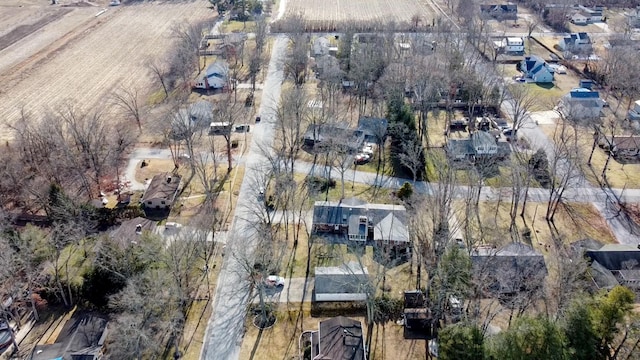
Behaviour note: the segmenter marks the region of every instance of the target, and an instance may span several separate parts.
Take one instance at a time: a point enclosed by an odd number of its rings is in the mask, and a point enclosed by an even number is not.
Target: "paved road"
[[[226,253],[217,284],[212,314],[207,327],[201,358],[207,360],[238,360],[247,306],[250,300],[250,285],[247,279],[242,260],[251,257],[255,249],[255,231],[253,225],[256,215],[252,212],[257,196],[255,180],[262,177],[262,165],[266,160],[261,154],[261,149],[269,146],[273,140],[275,113],[280,96],[287,40],[285,36],[278,36],[274,44],[259,111],[263,121],[255,126],[252,143],[246,159],[246,169],[238,197],[237,208],[233,225],[228,237]]]
[[[312,297],[312,292],[314,281],[314,277],[309,277],[308,279],[302,278],[297,278],[285,279],[285,286],[281,289],[268,289],[265,291],[266,295],[266,301],[274,303],[284,303],[288,302],[293,303],[306,302],[310,302]],[[256,297],[251,301],[254,303],[258,303],[259,299]]]

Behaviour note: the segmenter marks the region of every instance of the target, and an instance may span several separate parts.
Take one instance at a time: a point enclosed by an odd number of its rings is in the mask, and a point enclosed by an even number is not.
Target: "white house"
[[[580,25],[587,25],[589,22],[589,18],[584,12],[578,11],[571,15],[571,21],[573,24]]]
[[[583,6],[584,5],[579,5],[578,8],[587,16],[588,20],[589,23],[600,22],[602,22],[604,18],[603,14],[602,7],[591,8]]]
[[[598,93],[599,92],[584,88],[577,88],[572,90],[567,94],[561,98],[558,108],[566,118],[577,121],[586,121],[600,118],[605,101],[600,98]]]
[[[581,32],[577,33],[573,33],[569,35],[562,38],[557,46],[563,51],[570,52],[579,52],[590,51],[592,47],[591,40],[589,36],[586,32]]]
[[[510,53],[524,53],[524,50],[525,51],[523,38],[519,37],[507,37],[504,41],[505,47],[504,45],[505,52]]]
[[[228,78],[229,66],[226,61],[217,61],[207,67],[204,73],[200,78],[196,80],[194,87],[200,89],[220,89],[224,88],[227,84]]]
[[[524,77],[529,80],[536,83],[549,83],[553,82],[554,76],[554,70],[541,58],[532,54],[531,56],[526,56],[524,60],[519,64],[519,69],[523,74]]]
[[[171,207],[175,199],[177,193],[180,186],[181,178],[180,176],[165,172],[154,176],[145,191],[141,201],[144,207],[148,209],[167,209]]]

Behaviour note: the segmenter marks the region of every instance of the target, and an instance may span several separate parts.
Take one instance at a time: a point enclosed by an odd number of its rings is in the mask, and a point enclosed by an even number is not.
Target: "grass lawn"
[[[599,186],[603,181],[602,174],[608,154],[603,149],[596,147],[593,153],[590,166],[587,164],[593,143],[593,130],[583,127],[578,127],[579,149],[580,147],[581,164],[585,178],[594,186]],[[636,163],[623,164],[617,161],[612,157],[607,167],[606,176],[609,186],[616,188],[640,188],[640,164]],[[549,138],[553,140],[555,128],[555,125],[541,125],[540,127]]]
[[[136,167],[135,180],[141,183],[145,183],[145,180],[153,178],[156,175],[163,172],[169,172],[173,171],[174,167],[174,162],[170,159],[151,159],[147,161],[147,165],[143,168],[140,167],[140,161]]]
[[[545,84],[537,84],[531,83],[524,85],[529,87],[531,92],[537,99],[536,103],[532,106],[531,111],[542,111],[549,110],[556,106],[561,97],[567,93],[570,89],[566,90],[559,86],[564,81],[560,81],[560,77],[565,75],[557,75],[556,77],[555,83]]]
[[[531,231],[531,245],[547,256],[548,252],[544,250],[545,245],[552,245],[554,236],[559,239],[565,244],[569,244],[575,241],[590,237],[606,243],[616,243],[615,238],[609,229],[605,219],[600,214],[591,204],[577,203],[569,203],[559,208],[554,219],[554,224],[548,223],[545,219],[547,204],[528,202],[524,220],[519,215],[515,221],[520,235],[527,226]],[[485,243],[498,246],[504,245],[510,242],[509,229],[510,218],[509,213],[509,199],[505,197],[503,202],[480,202],[480,214],[484,227],[482,237]]]
[[[277,314],[277,322],[272,328],[261,331],[251,324],[251,319],[247,319],[246,330],[240,353],[240,359],[270,360],[299,359],[298,344],[301,328],[306,331],[311,330],[317,330],[320,321],[328,319],[328,317],[311,317],[309,310],[289,310],[281,308]],[[403,327],[392,323],[388,323],[384,325],[374,325],[373,330],[372,342],[370,346],[372,359],[401,359],[406,360],[426,358],[426,348],[424,340],[404,340],[403,335]],[[366,326],[364,317],[350,317],[362,322],[364,337],[366,341]]]
[[[255,21],[248,21],[244,22],[242,21],[226,20],[221,24],[220,29],[220,33],[244,32],[249,33],[255,31],[256,25]]]
[[[623,164],[617,161],[612,157],[608,164],[606,172],[606,179],[609,185],[614,188],[640,188],[640,164],[636,163]],[[602,173],[608,154],[597,146],[592,156],[591,166],[585,165],[584,172],[585,176],[590,183],[597,186],[602,180]],[[591,148],[591,144],[589,144],[584,151],[585,155],[584,163],[586,164]]]

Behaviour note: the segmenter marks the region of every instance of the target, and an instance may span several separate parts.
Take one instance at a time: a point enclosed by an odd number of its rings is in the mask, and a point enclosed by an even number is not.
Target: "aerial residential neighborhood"
[[[484,0],[328,0],[4,0],[0,2],[0,158],[0,358],[45,360],[152,359],[232,360],[567,359],[637,360],[640,346],[640,6],[633,0],[488,2]]]

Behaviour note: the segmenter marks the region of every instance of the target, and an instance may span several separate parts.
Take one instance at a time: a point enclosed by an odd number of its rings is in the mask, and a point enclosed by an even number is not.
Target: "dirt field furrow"
[[[120,85],[133,86],[148,92],[154,91],[157,87],[146,66],[149,61],[163,56],[172,42],[171,29],[177,22],[194,21],[201,21],[212,18],[213,14],[205,2],[199,1],[168,3],[163,4],[155,2],[112,8],[87,29],[83,27],[68,35],[66,40],[43,58],[30,63],[28,58],[17,74],[11,72],[11,85],[6,82],[0,85],[0,119],[13,123],[18,119],[22,107],[35,115],[40,115],[47,109],[57,109],[65,100],[87,109],[102,107],[110,94]],[[5,139],[11,135],[5,132],[0,132],[0,138]],[[0,52],[0,65],[4,54]]]

